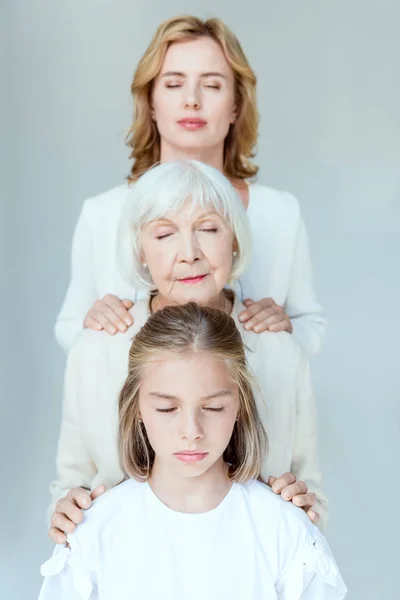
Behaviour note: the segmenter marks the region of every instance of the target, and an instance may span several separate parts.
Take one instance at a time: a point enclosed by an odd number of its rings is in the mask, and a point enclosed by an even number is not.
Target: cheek
[[[204,241],[203,247],[203,251],[212,266],[217,270],[230,273],[232,267],[233,251],[233,238],[227,235],[216,238],[210,238]]]

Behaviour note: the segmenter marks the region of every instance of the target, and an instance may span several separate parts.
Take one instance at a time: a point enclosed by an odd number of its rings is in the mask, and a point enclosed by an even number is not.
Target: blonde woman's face
[[[189,199],[177,213],[168,215],[164,218],[152,222],[143,227],[140,237],[142,260],[146,263],[155,286],[165,303],[181,305],[192,302],[205,306],[220,306],[222,290],[229,280],[232,269],[234,238],[233,231],[223,218],[211,207],[193,209]]]
[[[183,152],[201,153],[205,150],[223,154],[224,141],[235,118],[235,87],[233,71],[228,63],[220,46],[210,38],[204,37],[194,40],[172,44],[168,49],[159,75],[155,81],[152,100],[153,104],[153,114],[161,139],[161,160],[169,160],[182,156]]]
[[[141,418],[145,427],[149,441],[155,453],[154,469],[165,468],[170,476],[197,477],[203,475],[211,469],[223,468],[223,454],[231,438],[239,407],[239,395],[238,386],[232,381],[227,364],[205,353],[200,353],[183,357],[179,356],[167,358],[162,356],[156,356],[144,366],[139,395],[139,406]]]

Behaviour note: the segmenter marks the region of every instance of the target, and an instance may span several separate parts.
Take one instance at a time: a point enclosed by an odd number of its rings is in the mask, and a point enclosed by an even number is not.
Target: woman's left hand
[[[316,502],[315,495],[308,491],[306,484],[302,481],[297,481],[295,476],[291,473],[286,473],[278,478],[271,476],[268,480],[268,484],[277,495],[281,495],[285,501],[290,501],[295,505],[303,509],[312,522],[316,524],[320,518],[318,513],[312,508]]]
[[[251,299],[244,300],[244,304],[247,308],[239,316],[239,320],[243,323],[246,330],[252,330],[257,333],[268,330],[272,332],[287,331],[292,334],[293,329],[292,324],[290,319],[282,307],[275,303],[272,298],[265,298],[256,302]]]

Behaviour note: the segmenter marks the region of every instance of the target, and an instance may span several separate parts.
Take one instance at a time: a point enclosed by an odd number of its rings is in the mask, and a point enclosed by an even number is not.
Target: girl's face
[[[231,228],[212,207],[203,209],[199,207],[193,210],[190,200],[185,202],[178,212],[145,225],[141,231],[140,240],[142,252],[142,259],[146,263],[156,288],[167,304],[176,304],[180,305],[193,301],[204,306],[218,306],[221,292],[229,280],[232,268],[234,236]]]
[[[167,474],[185,477],[199,477],[211,469],[216,470],[224,467],[223,454],[231,438],[239,407],[239,395],[238,386],[232,381],[227,364],[204,353],[184,355],[156,356],[144,366],[139,394],[139,404],[140,414],[150,443],[155,453],[154,467],[167,470]]]
[[[173,43],[168,49],[160,72],[155,81],[152,96],[153,117],[156,122],[161,139],[161,161],[170,160],[188,152],[201,155],[204,151],[223,154],[224,141],[235,118],[235,86],[233,70],[228,63],[220,46],[210,38],[202,37],[195,40]]]

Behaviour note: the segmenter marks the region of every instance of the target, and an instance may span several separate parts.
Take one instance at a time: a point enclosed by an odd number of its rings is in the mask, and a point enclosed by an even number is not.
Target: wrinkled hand
[[[265,298],[255,302],[251,299],[244,300],[244,304],[246,308],[239,316],[239,320],[243,323],[246,330],[252,330],[257,333],[260,333],[267,330],[274,332],[287,331],[292,334],[293,329],[292,324],[290,319],[282,307],[275,303],[272,298]]]
[[[75,531],[77,525],[83,521],[84,515],[83,510],[90,508],[92,501],[102,494],[106,491],[106,486],[102,485],[96,488],[90,493],[86,490],[82,488],[75,488],[69,491],[65,497],[57,501],[55,509],[51,519],[51,526],[49,530],[48,535],[53,542],[57,544],[65,544],[67,541],[66,533],[71,533]]]
[[[302,481],[297,481],[295,476],[291,473],[286,473],[278,478],[273,476],[269,477],[268,484],[272,489],[273,492],[280,496],[286,501],[290,501],[295,505],[302,508],[310,519],[315,524],[318,522],[320,517],[318,513],[312,508],[316,502],[315,495],[308,491],[306,484]]]
[[[98,331],[103,330],[107,331],[110,335],[114,335],[118,332],[124,332],[134,322],[128,310],[134,305],[131,301],[126,299],[122,301],[114,295],[108,294],[103,298],[95,302],[93,306],[88,312],[83,322],[84,327]]]

